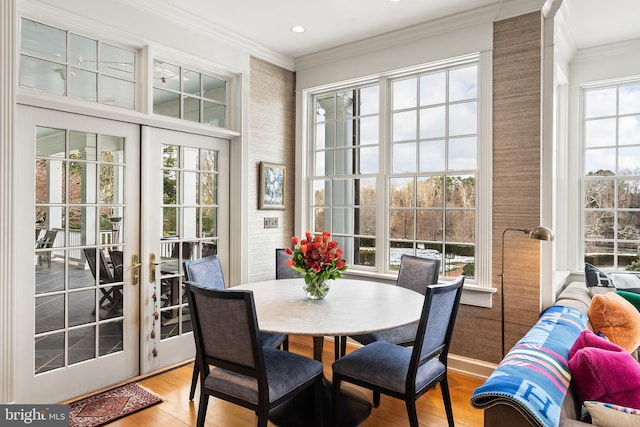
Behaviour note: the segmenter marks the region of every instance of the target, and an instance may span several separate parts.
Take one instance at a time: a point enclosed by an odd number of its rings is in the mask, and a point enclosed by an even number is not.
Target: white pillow
[[[617,290],[620,290],[634,292],[640,292],[640,276],[636,273],[610,273],[611,280]]]

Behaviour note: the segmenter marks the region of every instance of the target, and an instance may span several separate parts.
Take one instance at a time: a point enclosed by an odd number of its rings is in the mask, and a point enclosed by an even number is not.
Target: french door
[[[18,106],[17,178],[16,230],[19,234],[16,246],[18,279],[13,286],[16,297],[15,400],[19,403],[54,403],[94,391],[193,357],[195,353],[188,307],[184,292],[183,262],[187,260],[215,254],[220,256],[224,272],[228,277],[229,217],[229,141],[37,108]]]
[[[18,111],[17,185],[16,224],[17,278],[14,288],[16,299],[16,402],[33,403],[49,403],[71,398],[131,378],[139,373],[139,339],[140,287],[139,283],[140,153],[139,126],[130,124],[29,107],[19,106]]]
[[[193,357],[195,353],[190,317],[184,290],[184,262],[210,255],[220,256],[224,274],[228,278],[229,212],[229,140],[221,139],[147,127],[142,127],[143,165],[142,201],[143,207],[141,226],[144,230],[142,240],[142,252],[146,271],[143,292],[143,299],[150,302],[153,310],[144,314],[142,320],[141,367],[143,374]]]

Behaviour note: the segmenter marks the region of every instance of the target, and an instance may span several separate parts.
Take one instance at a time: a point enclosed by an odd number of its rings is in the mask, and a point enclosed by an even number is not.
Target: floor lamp
[[[501,250],[501,270],[499,275],[501,279],[501,310],[502,344],[502,356],[504,359],[505,353],[505,326],[504,303],[504,260],[505,234],[510,231],[518,231],[528,235],[529,238],[539,240],[550,241],[554,239],[554,234],[552,230],[543,226],[539,226],[531,229],[506,228],[502,233]]]

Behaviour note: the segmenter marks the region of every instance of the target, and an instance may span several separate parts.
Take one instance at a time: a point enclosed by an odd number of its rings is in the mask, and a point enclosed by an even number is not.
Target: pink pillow
[[[577,396],[581,401],[594,400],[634,408],[640,408],[640,366],[636,360],[622,348],[597,336],[590,331],[584,331],[577,339],[581,342],[571,348],[568,364]],[[593,346],[581,346],[586,343]]]
[[[607,340],[597,335],[590,330],[584,329],[580,334],[569,351],[568,358],[571,359],[576,352],[581,349],[585,347],[594,347],[606,350],[615,351],[620,351],[627,352],[623,348],[618,345]]]

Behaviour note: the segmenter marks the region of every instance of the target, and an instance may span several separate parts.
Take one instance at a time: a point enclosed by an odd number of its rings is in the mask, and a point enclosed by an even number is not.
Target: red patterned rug
[[[156,404],[162,402],[162,398],[151,391],[135,383],[131,383],[72,403],[69,408],[70,423],[70,427],[95,427],[102,426],[115,420],[126,416]]]

